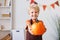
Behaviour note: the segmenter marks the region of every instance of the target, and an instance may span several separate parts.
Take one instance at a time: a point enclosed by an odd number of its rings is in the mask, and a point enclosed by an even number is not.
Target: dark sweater
[[[28,30],[28,25],[25,30],[27,30],[26,33],[26,40],[42,40],[42,35],[34,35],[30,34]],[[31,22],[31,26],[32,24],[32,20],[30,20]],[[37,21],[38,21],[38,20],[37,19]]]

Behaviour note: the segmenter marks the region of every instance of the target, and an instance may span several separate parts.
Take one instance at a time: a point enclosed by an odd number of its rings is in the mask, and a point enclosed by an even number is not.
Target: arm
[[[31,26],[31,22],[32,21],[28,20],[26,22],[27,27],[26,25],[26,29],[32,34],[34,34],[30,31],[32,30]]]

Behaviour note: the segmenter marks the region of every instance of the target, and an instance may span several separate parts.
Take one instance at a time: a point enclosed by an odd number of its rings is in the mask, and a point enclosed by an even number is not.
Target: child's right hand
[[[27,20],[26,23],[27,26],[31,26],[30,20]]]
[[[28,20],[27,19],[26,24],[28,27],[28,31],[32,34],[34,34],[30,31],[32,30],[30,20]]]

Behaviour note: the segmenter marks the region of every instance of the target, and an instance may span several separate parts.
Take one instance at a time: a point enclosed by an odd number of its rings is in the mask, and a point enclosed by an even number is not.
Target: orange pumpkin
[[[34,36],[35,35],[42,35],[46,30],[44,24],[43,26],[43,22],[40,22],[32,24],[31,28],[32,26],[32,30],[31,30]]]

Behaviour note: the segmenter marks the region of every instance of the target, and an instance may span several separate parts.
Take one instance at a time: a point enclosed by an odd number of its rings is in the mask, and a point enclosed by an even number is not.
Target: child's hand
[[[26,23],[27,26],[31,26],[30,20],[27,20]]]
[[[32,30],[30,20],[28,20],[27,19],[26,24],[28,27],[28,31],[32,34],[34,34],[30,31]]]

